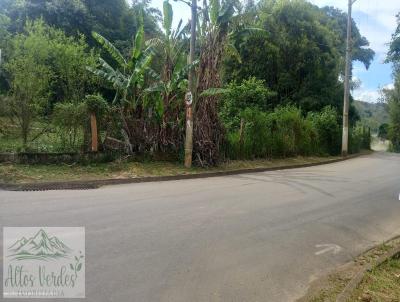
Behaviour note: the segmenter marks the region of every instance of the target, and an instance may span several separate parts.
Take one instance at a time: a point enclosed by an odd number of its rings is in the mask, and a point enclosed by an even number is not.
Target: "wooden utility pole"
[[[98,138],[97,125],[97,121],[96,116],[94,112],[93,111],[90,115],[91,127],[91,151],[94,152],[98,152]]]
[[[352,22],[352,6],[357,0],[348,0],[348,9],[347,30],[346,53],[345,71],[344,86],[344,94],[343,117],[343,122],[342,145],[342,156],[348,156],[349,125],[349,105],[350,88],[350,84],[351,52],[352,48],[351,45],[352,41],[351,40],[351,36],[352,28],[351,30]]]
[[[189,73],[189,91],[186,95],[185,99],[186,107],[186,125],[185,148],[185,167],[189,169],[192,165],[193,143],[193,101],[195,94],[195,71],[192,65]],[[191,66],[195,60],[196,29],[197,13],[197,0],[192,0],[191,7],[191,31],[190,48],[189,63]]]

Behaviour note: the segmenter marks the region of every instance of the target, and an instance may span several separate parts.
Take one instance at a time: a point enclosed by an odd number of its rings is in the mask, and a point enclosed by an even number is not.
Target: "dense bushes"
[[[83,123],[87,120],[86,107],[84,103],[78,103],[69,102],[65,103],[59,103],[55,106],[53,116],[53,122],[57,132],[59,140],[59,145],[62,151],[76,151],[83,143],[83,138],[82,134],[85,123]]]
[[[317,151],[323,154],[327,154],[334,155],[340,153],[341,136],[342,130],[340,126],[340,118],[334,108],[327,106],[321,112],[317,113],[309,113],[308,118],[312,123],[318,134],[317,143],[318,150]]]
[[[91,113],[95,114],[97,121],[101,126],[105,124],[105,114],[108,110],[108,105],[101,95],[98,94],[94,95],[87,95],[83,101],[77,102],[56,103],[52,117],[52,121],[58,135],[60,151],[78,151],[88,145],[87,141],[90,134],[89,129],[89,117]]]
[[[357,153],[361,151],[363,149],[370,149],[371,141],[371,137],[370,130],[367,128],[360,125],[356,125],[354,128],[350,129],[349,134],[349,153]]]
[[[240,158],[250,159],[258,158],[283,157],[301,155],[324,154],[338,154],[340,149],[340,126],[336,111],[330,107],[326,107],[321,113],[311,113],[306,117],[303,116],[301,110],[293,106],[285,106],[283,107],[277,107],[273,112],[264,112],[254,109],[246,109],[243,113],[243,125],[242,129],[231,131],[227,137],[227,141],[226,156],[233,159]]]
[[[395,88],[392,92],[390,96],[389,103],[390,123],[388,136],[391,141],[390,151],[395,152],[400,152],[400,76],[397,76],[395,84]]]
[[[294,105],[278,106],[274,104],[275,93],[266,88],[264,81],[251,78],[240,83],[232,82],[219,92],[223,94],[220,109],[220,115],[227,132],[226,138],[225,157],[232,159],[242,158],[246,159],[259,158],[284,157],[300,155],[338,155],[341,150],[342,120],[336,109],[331,106],[327,106],[318,112],[310,112],[306,114]],[[363,148],[369,148],[368,132],[356,128],[350,131],[350,152],[356,152]]]
[[[229,130],[238,129],[240,126],[241,116],[244,110],[248,108],[260,111],[265,111],[273,108],[272,100],[277,95],[267,88],[264,81],[252,77],[247,80],[244,80],[240,83],[232,82],[223,89],[223,99],[220,108],[220,116],[225,126]]]

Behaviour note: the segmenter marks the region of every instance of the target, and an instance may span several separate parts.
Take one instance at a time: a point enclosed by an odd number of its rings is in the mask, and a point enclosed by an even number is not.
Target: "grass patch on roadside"
[[[351,277],[347,276],[343,276],[339,273],[337,273],[329,276],[325,281],[324,288],[320,290],[318,294],[311,298],[306,301],[311,302],[335,302],[337,297],[345,287],[348,282],[350,281]]]
[[[374,268],[371,272],[367,272],[362,282],[355,291],[352,297],[349,301],[379,302],[389,302],[400,301],[400,254],[397,257],[389,260]]]
[[[306,295],[299,299],[298,302],[335,302],[337,298],[354,276],[367,265],[373,265],[372,271],[366,272],[359,286],[351,293],[350,298],[346,301],[351,302],[359,301],[364,302],[400,302],[400,258],[389,259],[378,266],[375,265],[380,258],[388,255],[391,250],[400,246],[400,237],[387,243],[383,243],[357,257],[353,261],[339,267],[335,271],[312,282],[310,287]]]
[[[6,163],[0,164],[0,182],[7,183],[32,183],[62,181],[79,180],[111,179],[144,177],[149,176],[158,176],[181,175],[197,173],[224,171],[229,171],[242,169],[265,168],[282,167],[294,165],[317,163],[339,158],[338,156],[332,156],[330,157],[299,157],[282,159],[262,160],[238,160],[226,162],[217,167],[207,168],[194,167],[190,169],[186,169],[181,163],[167,162],[163,161],[135,162],[127,160],[117,160],[113,162],[84,165],[75,164],[71,165],[64,164],[52,165],[34,165],[14,164]]]

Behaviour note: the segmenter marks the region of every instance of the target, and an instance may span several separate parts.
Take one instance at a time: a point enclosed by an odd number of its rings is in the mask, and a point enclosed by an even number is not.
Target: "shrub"
[[[87,109],[87,111],[91,113],[95,113],[97,118],[99,118],[105,114],[107,112],[108,108],[108,104],[104,98],[99,94],[96,94],[92,95],[88,95],[85,97],[85,101]]]
[[[241,151],[240,156],[248,159],[251,158],[260,158],[269,156],[270,154],[271,139],[269,130],[270,122],[269,115],[256,109],[248,109],[243,112],[242,117],[244,121],[244,127],[243,131],[242,146],[238,149]]]
[[[316,137],[316,133],[312,128],[311,123],[302,117],[301,110],[293,106],[287,106],[276,108],[272,114],[271,136],[274,138],[273,143],[273,149],[272,156],[282,156],[284,157],[298,155],[307,155],[313,152],[312,144]]]
[[[385,123],[384,123],[380,125],[378,131],[378,135],[377,135],[380,139],[385,140],[388,138],[389,128],[389,124]]]
[[[83,142],[83,129],[87,121],[87,108],[85,103],[79,103],[69,102],[67,103],[59,103],[55,105],[53,116],[53,122],[56,127],[57,131],[61,144],[61,149],[64,151],[76,151]]]
[[[359,152],[363,149],[370,149],[371,138],[370,131],[370,130],[368,129],[359,124],[349,130],[349,153],[351,154]]]
[[[317,149],[316,151],[325,154],[335,155],[340,153],[341,141],[341,127],[339,121],[339,117],[336,110],[332,106],[327,106],[320,112],[315,113],[313,112],[308,114],[307,118],[312,124],[316,131],[318,135],[317,142],[316,141]]]
[[[313,126],[312,122],[302,116],[300,109],[293,106],[277,107],[273,112],[263,112],[259,110],[247,108],[243,112],[241,116],[244,122],[244,126],[242,130],[242,139],[240,133],[240,129],[228,132],[226,156],[232,159],[243,158],[247,159],[258,158],[283,157],[299,155],[309,155],[315,153],[317,138],[317,132]]]
[[[230,130],[239,129],[242,112],[248,109],[256,109],[260,111],[265,111],[271,108],[270,100],[276,95],[267,88],[264,81],[252,77],[247,80],[244,80],[239,84],[235,82],[231,82],[224,90],[223,96],[220,108],[220,116],[226,128]]]

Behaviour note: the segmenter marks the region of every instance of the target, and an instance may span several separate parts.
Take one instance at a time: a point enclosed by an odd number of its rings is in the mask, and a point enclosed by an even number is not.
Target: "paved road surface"
[[[86,226],[86,301],[129,301],[150,302],[163,301],[184,302],[207,301],[292,301],[304,294],[311,280],[350,260],[366,249],[400,233],[400,156],[383,153],[378,153],[343,162],[309,168],[194,180],[124,185],[86,191],[14,192],[0,191],[0,226]],[[336,244],[343,249],[335,255],[331,251],[317,255],[319,244]]]

